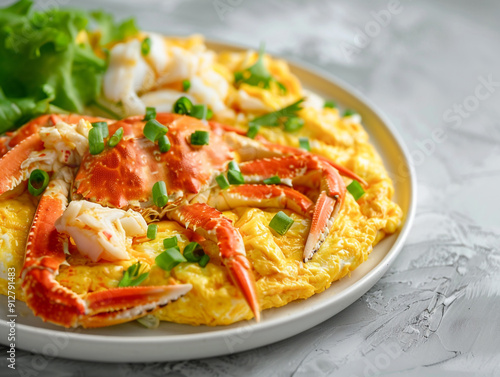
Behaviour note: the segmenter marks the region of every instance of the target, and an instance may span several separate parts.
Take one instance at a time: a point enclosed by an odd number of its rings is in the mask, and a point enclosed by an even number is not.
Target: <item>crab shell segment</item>
[[[157,115],[156,120],[169,129],[167,135],[172,146],[167,153],[160,153],[158,145],[143,136],[143,130],[146,122],[140,117],[132,117],[110,125],[110,136],[121,127],[125,130],[122,140],[113,148],[109,148],[97,155],[85,154],[75,180],[75,193],[87,200],[118,208],[124,208],[135,202],[152,205],[152,189],[155,182],[162,181],[166,183],[168,193],[179,193],[183,195],[196,194],[209,185],[213,176],[213,172],[223,170],[228,161],[233,158],[233,153],[223,141],[222,132],[212,132],[207,124],[195,118],[173,114],[162,113]],[[191,145],[190,138],[195,131],[206,131],[210,133],[210,144],[202,146]]]

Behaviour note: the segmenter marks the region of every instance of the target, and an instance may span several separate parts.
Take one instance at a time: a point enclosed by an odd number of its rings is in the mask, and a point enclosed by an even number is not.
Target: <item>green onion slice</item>
[[[352,195],[356,201],[360,198],[365,194],[365,192],[363,188],[359,182],[355,180],[353,180],[347,187],[347,189]]]
[[[290,228],[294,222],[294,220],[285,214],[283,211],[279,211],[273,218],[269,224],[270,227],[280,235],[284,235]]]
[[[155,239],[157,235],[158,225],[156,224],[150,224],[148,225],[147,234],[147,238],[153,240]]]
[[[47,186],[49,182],[49,177],[48,173],[40,169],[36,169],[31,172],[28,183],[28,189],[30,193],[34,196],[38,196],[44,191]]]
[[[142,41],[141,46],[141,51],[142,55],[146,56],[149,54],[151,47],[152,42],[150,38],[148,37],[147,37]]]
[[[204,254],[204,252],[201,246],[196,242],[191,242],[184,248],[183,252],[183,256],[190,262],[199,262]]]
[[[186,92],[190,89],[191,85],[191,81],[186,79],[182,81],[182,83],[183,91]]]
[[[207,265],[210,260],[210,257],[208,255],[204,254],[201,258],[199,262],[199,265],[203,268]]]
[[[352,116],[353,115],[357,113],[355,111],[350,109],[346,109],[344,112],[343,116],[346,117]]]
[[[276,176],[271,177],[267,179],[264,179],[263,182],[265,184],[280,184],[281,182],[281,181],[280,177],[276,175]]]
[[[299,148],[302,149],[307,150],[305,151],[310,151],[310,146],[309,139],[305,137],[301,137],[300,139],[299,137]]]
[[[228,165],[228,170],[230,170],[241,171],[238,165],[235,161],[230,161]]]
[[[174,237],[167,238],[163,240],[163,244],[165,248],[166,249],[167,249],[179,246],[178,245],[178,239],[176,236],[172,236]]]
[[[200,131],[198,130],[191,134],[191,139],[190,141],[192,145],[202,146],[203,145],[208,145],[209,143],[209,132],[205,131]]]
[[[209,120],[213,117],[213,113],[212,110],[208,109],[206,105],[194,105],[189,115],[202,120]]]
[[[143,121],[148,121],[152,119],[155,119],[157,114],[156,112],[156,108],[154,107],[146,107],[146,111],[145,116],[143,119]]]
[[[150,272],[146,272],[139,275],[141,267],[141,262],[136,262],[138,263],[132,265],[124,272],[123,276],[118,285],[118,287],[124,287],[137,286],[141,284],[148,276]]]
[[[143,131],[144,136],[148,139],[153,142],[157,141],[160,137],[164,135],[168,132],[168,128],[159,123],[156,119],[150,119],[145,125]]]
[[[193,106],[192,102],[186,97],[184,96],[182,97],[181,97],[174,103],[173,110],[174,113],[184,115],[188,115],[191,113]]]
[[[259,126],[255,125],[253,125],[248,128],[248,130],[246,136],[252,139],[254,139],[258,133],[259,129]]]
[[[301,118],[297,117],[291,117],[286,120],[284,124],[284,130],[287,132],[294,132],[300,129],[304,126],[305,121]]]
[[[333,101],[326,101],[325,100],[323,108],[324,107],[325,108],[332,108],[332,109],[337,107],[336,103]]]
[[[95,155],[100,153],[104,151],[104,146],[105,148],[103,136],[101,132],[101,127],[95,127],[91,129],[90,128],[88,137],[89,141],[89,150],[92,155]]]
[[[162,135],[158,140],[159,149],[161,153],[165,153],[169,151],[171,147],[170,141],[168,137],[166,135]]]
[[[221,174],[215,178],[216,181],[219,186],[222,190],[226,189],[231,186],[230,185],[228,181],[224,175],[225,174]]]
[[[155,261],[158,266],[164,270],[169,271],[171,270],[179,264],[183,262],[187,262],[186,258],[182,255],[177,247],[173,247],[166,250],[160,254],[155,258]]]
[[[244,183],[244,179],[242,174],[240,171],[234,170],[229,170],[227,174],[229,183],[235,185],[243,184]]]
[[[153,194],[153,200],[155,205],[159,207],[163,207],[167,204],[168,200],[167,190],[166,189],[166,185],[164,181],[157,181],[153,186],[152,192]]]
[[[123,127],[118,128],[108,141],[107,145],[110,147],[115,147],[121,140],[123,136],[124,132],[124,131]]]
[[[203,104],[204,105],[193,105],[192,109],[189,115],[198,119],[202,120],[207,119],[208,110],[207,106]]]
[[[91,123],[92,127],[97,128],[99,128],[103,137],[104,138],[105,138],[109,137],[109,133],[108,124],[105,122],[93,122],[95,123]]]

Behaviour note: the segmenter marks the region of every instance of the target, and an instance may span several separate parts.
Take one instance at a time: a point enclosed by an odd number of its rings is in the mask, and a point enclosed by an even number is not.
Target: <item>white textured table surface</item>
[[[419,194],[416,222],[404,249],[392,268],[371,290],[349,308],[307,332],[266,347],[225,357],[185,362],[145,364],[106,364],[47,358],[17,350],[17,371],[9,371],[4,355],[0,360],[0,375],[59,376],[97,376],[101,375],[216,376],[250,375],[265,376],[373,376],[417,376],[500,375],[500,202],[496,191],[500,186],[500,5],[498,1],[401,1],[397,7],[389,6],[390,1],[287,1],[219,0],[215,4],[231,4],[216,11],[213,1],[111,1],[81,0],[73,5],[114,10],[120,16],[135,14],[143,28],[174,34],[202,33],[209,37],[256,46],[264,40],[270,52],[285,57],[298,58],[326,69],[355,86],[377,104],[393,121],[409,147],[417,173]],[[0,346],[1,354],[6,355],[6,347]]]

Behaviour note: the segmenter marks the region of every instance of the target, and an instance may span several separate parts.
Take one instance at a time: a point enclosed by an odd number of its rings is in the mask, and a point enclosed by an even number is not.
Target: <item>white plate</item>
[[[46,323],[34,316],[24,303],[17,301],[16,347],[50,356],[96,361],[115,362],[138,362],[167,361],[223,355],[263,346],[290,337],[308,329],[335,315],[358,299],[376,283],[387,270],[399,253],[413,221],[416,199],[416,184],[414,171],[409,163],[409,156],[401,140],[387,119],[366,99],[349,86],[329,74],[303,64],[289,62],[293,72],[307,88],[327,98],[336,100],[345,107],[354,109],[362,116],[364,125],[383,160],[394,181],[395,189],[395,200],[401,207],[406,215],[402,229],[384,240],[376,246],[366,262],[354,271],[352,275],[332,284],[329,289],[306,300],[290,303],[284,307],[263,311],[261,323],[250,321],[219,327],[193,326],[165,323],[155,330],[148,330],[135,322],[102,329],[85,329],[68,330]],[[0,299],[0,342],[6,344],[9,327],[7,320],[7,298],[3,295]],[[208,46],[216,50],[225,49],[241,50],[242,47],[211,41]]]

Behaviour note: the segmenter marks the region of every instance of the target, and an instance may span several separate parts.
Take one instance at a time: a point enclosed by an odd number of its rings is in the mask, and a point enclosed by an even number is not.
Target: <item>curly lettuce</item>
[[[94,12],[90,14],[86,11],[66,9],[50,9],[44,12],[37,12],[32,9],[33,4],[32,0],[21,0],[0,10],[0,133],[17,127],[34,117],[47,112],[56,110],[80,113],[100,95],[102,78],[107,66],[105,54],[96,55],[96,45],[91,45],[88,32],[92,26],[98,29],[98,48],[139,33],[134,20],[127,20],[120,24],[116,24],[111,16],[103,12]]]

